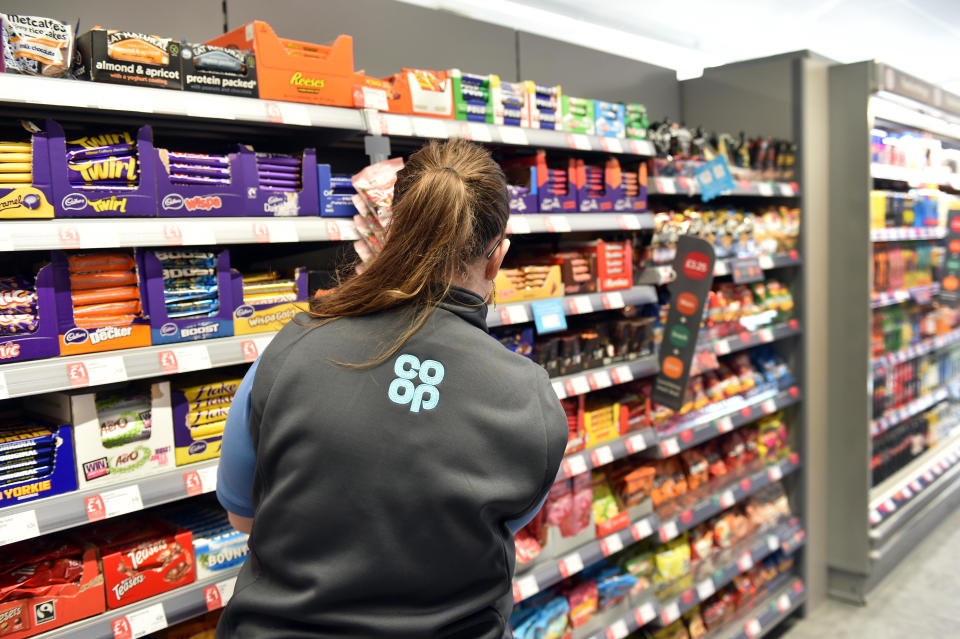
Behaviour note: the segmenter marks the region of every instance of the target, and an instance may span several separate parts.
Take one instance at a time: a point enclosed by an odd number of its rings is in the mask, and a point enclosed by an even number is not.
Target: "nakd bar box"
[[[163,521],[138,517],[103,523],[84,536],[98,547],[103,570],[107,607],[111,609],[127,605],[183,586],[195,581],[192,535],[189,531]]]

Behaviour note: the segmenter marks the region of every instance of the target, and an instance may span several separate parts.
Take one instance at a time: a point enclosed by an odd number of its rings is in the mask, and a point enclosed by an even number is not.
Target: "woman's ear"
[[[484,273],[485,280],[493,280],[496,276],[509,249],[510,245],[510,239],[504,238],[502,242],[498,245],[490,259],[486,262]]]

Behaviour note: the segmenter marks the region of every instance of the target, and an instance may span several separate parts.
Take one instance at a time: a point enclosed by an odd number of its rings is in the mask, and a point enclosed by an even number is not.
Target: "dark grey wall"
[[[742,130],[749,135],[761,135],[789,139],[795,139],[794,112],[794,60],[806,54],[797,53],[731,64],[720,67],[706,69],[702,77],[680,82],[682,121],[691,126],[702,125],[708,130],[736,133]]]
[[[427,9],[390,0],[270,0],[227,0],[228,26],[233,29],[255,19],[267,20],[281,37],[317,42],[328,42],[340,34],[351,34],[354,39],[355,67],[375,77],[384,77],[404,68],[448,69],[455,68],[474,73],[496,73],[506,81],[516,81],[515,35],[513,30],[465,18],[446,12]]]
[[[560,84],[564,93],[574,96],[625,102],[645,103],[652,119],[667,116],[677,120],[681,114],[679,89],[675,71],[634,60],[544,37],[521,32],[518,39],[520,77],[544,84]]]
[[[97,25],[107,28],[136,31],[161,36],[181,38],[196,42],[202,42],[222,33],[224,21],[221,0],[165,0],[160,4],[138,0],[88,0],[69,2],[62,0],[3,0],[0,10],[5,13],[17,13],[50,17],[76,25],[78,17],[80,21],[79,29],[81,33]]]

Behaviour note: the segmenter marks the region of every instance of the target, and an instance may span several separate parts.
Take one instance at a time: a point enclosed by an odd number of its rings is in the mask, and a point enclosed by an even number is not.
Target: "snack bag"
[[[3,61],[0,70],[25,74],[53,77],[65,75],[70,69],[73,59],[74,33],[71,25],[48,18],[34,16],[7,14],[0,13],[0,44]]]
[[[353,217],[362,238],[353,244],[365,265],[379,253],[386,238],[386,230],[392,214],[392,204],[397,172],[404,167],[402,158],[395,158],[368,166],[352,177],[352,184],[359,194],[352,199],[359,213]]]

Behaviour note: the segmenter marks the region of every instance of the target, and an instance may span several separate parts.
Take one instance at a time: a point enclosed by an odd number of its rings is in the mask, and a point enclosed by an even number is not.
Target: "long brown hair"
[[[375,313],[402,307],[411,308],[410,321],[406,329],[391,346],[374,359],[363,364],[340,363],[350,367],[376,366],[395,354],[424,324],[437,305],[449,295],[452,278],[466,276],[468,264],[485,255],[493,241],[503,236],[509,215],[509,198],[503,171],[484,147],[459,139],[442,142],[431,141],[411,156],[397,175],[387,240],[381,252],[363,271],[352,276],[327,295],[311,300],[310,316],[321,320],[321,325],[341,318]]]

